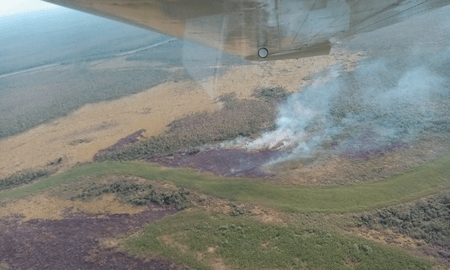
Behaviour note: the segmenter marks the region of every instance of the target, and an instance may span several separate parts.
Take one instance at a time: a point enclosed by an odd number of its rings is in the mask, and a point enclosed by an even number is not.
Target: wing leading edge
[[[187,40],[235,54],[250,60],[270,60],[296,58],[328,54],[333,42],[359,33],[368,32],[400,22],[412,17],[450,4],[450,0],[258,0],[44,0],[51,3],[124,22],[183,39]]]

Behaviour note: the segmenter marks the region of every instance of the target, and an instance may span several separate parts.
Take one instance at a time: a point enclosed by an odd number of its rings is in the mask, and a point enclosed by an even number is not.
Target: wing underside
[[[44,0],[48,2],[124,22],[183,39],[191,41],[238,55],[250,60],[269,60],[304,57],[328,54],[333,42],[359,33],[368,32],[400,22],[412,17],[450,4],[450,0],[259,0]]]

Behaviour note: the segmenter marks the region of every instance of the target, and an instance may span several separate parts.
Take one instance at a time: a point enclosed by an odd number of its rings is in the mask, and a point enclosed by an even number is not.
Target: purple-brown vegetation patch
[[[447,262],[450,263],[450,243],[434,243],[429,246],[426,246],[424,249],[425,254],[433,256],[439,258],[439,259]]]
[[[141,129],[132,134],[129,135],[124,138],[120,139],[118,142],[111,146],[107,148],[101,150],[96,154],[94,155],[93,160],[96,161],[101,156],[107,153],[113,152],[122,149],[127,146],[131,145],[137,142],[138,142],[139,138],[143,137],[142,134],[146,131],[145,129]]]
[[[175,208],[169,207],[149,206],[148,210],[136,215],[125,214],[107,215],[101,218],[95,215],[81,214],[69,216],[62,220],[32,220],[21,223],[20,218],[0,219],[0,263],[6,263],[12,269],[108,269],[183,269],[169,261],[161,259],[142,260],[117,251],[112,248],[103,248],[98,245],[101,238],[110,237],[135,230],[141,228],[144,224],[158,220],[177,211]]]
[[[240,149],[221,149],[217,150],[210,150],[198,152],[196,151],[179,154],[172,157],[158,156],[147,158],[147,162],[154,162],[166,167],[192,167],[197,169],[201,172],[211,172],[226,177],[269,177],[273,175],[261,171],[261,166],[269,162],[282,156],[285,153],[280,151],[264,150],[256,152],[250,152]]]
[[[382,139],[380,135],[376,133],[371,131],[367,131],[361,135],[356,138],[351,139],[344,142],[338,145],[337,143],[333,144],[333,149],[341,151],[341,156],[350,159],[361,159],[367,161],[372,157],[382,157],[385,153],[394,151],[397,149],[407,148],[410,146],[406,143],[401,141],[386,141]]]

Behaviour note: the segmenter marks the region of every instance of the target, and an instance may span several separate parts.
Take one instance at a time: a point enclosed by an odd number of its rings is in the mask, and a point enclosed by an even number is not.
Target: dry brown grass
[[[96,200],[88,202],[74,201],[62,199],[56,197],[52,197],[47,194],[39,194],[32,197],[10,202],[0,208],[0,218],[10,216],[14,216],[18,215],[22,217],[24,222],[32,219],[57,220],[63,219],[63,217],[66,212],[75,213],[79,212],[97,214],[126,214],[136,214],[144,211],[148,208],[134,206],[122,203],[113,195],[106,195]]]
[[[289,218],[287,214],[275,209],[271,208],[264,207],[256,205],[255,205],[247,207],[249,208],[249,214],[254,217],[261,222],[266,224],[279,225],[285,225],[289,222]]]
[[[352,230],[351,233],[358,236],[380,243],[402,248],[408,250],[418,251],[418,247],[425,244],[425,241],[416,239],[400,234],[388,229],[380,231],[366,228],[364,227],[357,227]]]
[[[140,93],[114,101],[88,105],[76,111],[68,116],[37,127],[22,134],[0,140],[0,148],[3,154],[0,158],[0,177],[5,177],[15,172],[26,169],[41,168],[50,161],[63,157],[64,161],[61,171],[70,168],[75,164],[91,161],[93,156],[100,150],[114,144],[120,139],[141,129],[145,129],[147,137],[162,133],[170,122],[186,114],[204,111],[213,111],[220,109],[220,105],[214,101],[220,96],[228,93],[235,93],[238,98],[250,98],[255,89],[270,87],[283,87],[290,92],[299,90],[310,81],[304,79],[340,61],[347,63],[357,62],[360,57],[355,54],[347,52],[340,52],[329,56],[325,56],[294,60],[259,63],[251,65],[234,67],[218,79],[214,78],[201,85],[193,81],[171,82],[162,84]],[[85,143],[73,144],[81,140]]]
[[[242,209],[246,209],[242,215],[248,216],[266,224],[279,225],[283,225],[288,224],[292,220],[289,214],[277,209],[263,206],[257,204],[251,203],[241,203],[237,204],[227,199],[223,199],[198,192],[191,190],[190,192],[192,200],[192,207],[186,211],[194,211],[197,209],[202,209],[212,214],[220,214],[233,215],[233,211],[235,207]]]
[[[169,235],[164,235],[160,237],[159,236],[158,240],[161,240],[164,244],[168,246],[177,248],[178,249],[182,252],[186,252],[188,249],[189,248],[185,245],[175,241],[173,236]]]
[[[274,128],[277,110],[276,106],[277,102],[276,98],[251,100],[252,99],[239,100],[232,94],[221,96],[218,100],[225,105],[219,110],[212,113],[207,112],[191,114],[170,123],[168,130],[162,134],[148,138],[125,148],[100,155],[95,159],[100,161],[109,160],[115,161],[143,159],[154,156],[175,154],[184,151],[190,151],[195,150],[204,145],[235,139],[239,136],[249,137]],[[286,94],[284,89],[280,89],[280,93]]]

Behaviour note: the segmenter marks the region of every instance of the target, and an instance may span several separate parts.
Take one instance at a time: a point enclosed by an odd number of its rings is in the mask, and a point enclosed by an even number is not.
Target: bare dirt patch
[[[147,210],[135,215],[126,214],[106,215],[99,219],[97,215],[87,214],[69,215],[61,220],[40,220],[34,219],[22,223],[18,218],[0,219],[0,261],[7,265],[12,269],[148,269],[183,269],[169,261],[161,259],[153,259],[145,261],[127,255],[112,248],[103,248],[99,246],[101,239],[110,237],[139,229],[146,223],[153,222],[177,211],[176,209],[168,207],[149,206]]]
[[[218,246],[210,246],[212,247],[208,247],[207,250],[208,253],[214,253],[218,248]]]
[[[191,190],[192,208],[188,208],[184,211],[191,211],[197,209],[202,209],[213,214],[222,214],[234,216],[248,216],[267,224],[276,225],[282,225],[289,224],[292,220],[287,214],[277,209],[262,206],[251,203],[240,203],[238,204],[227,199],[223,199],[201,193]],[[215,250],[213,247],[208,248],[208,252],[212,251],[212,254]],[[293,223],[297,223],[296,219]]]
[[[193,204],[193,208],[185,210],[190,211],[195,209],[196,208],[204,209],[206,211],[210,213],[217,214],[229,214],[232,212],[232,208],[231,203],[229,200],[216,197],[215,197],[194,191],[191,191],[192,196],[195,198],[192,202]]]
[[[255,217],[262,222],[268,224],[273,224],[278,225],[283,224],[287,224],[288,222],[287,216],[281,212],[276,210],[259,206],[254,206],[249,210],[251,215]]]
[[[418,250],[418,247],[425,244],[425,241],[412,238],[408,236],[402,235],[391,230],[385,230],[381,231],[360,227],[355,229],[351,232],[355,235],[374,241],[384,244],[387,244],[403,248],[409,250]]]
[[[212,266],[213,270],[225,270],[230,269],[224,262],[222,259],[219,258],[217,259],[211,263],[211,268]]]

